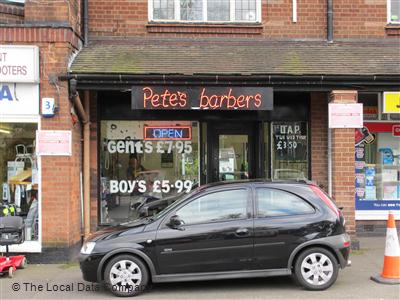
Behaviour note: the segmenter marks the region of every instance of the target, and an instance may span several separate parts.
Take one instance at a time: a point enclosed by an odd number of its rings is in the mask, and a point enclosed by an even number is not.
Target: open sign
[[[191,126],[170,126],[166,127],[152,126],[145,126],[144,129],[144,134],[145,140],[191,140],[192,138]]]

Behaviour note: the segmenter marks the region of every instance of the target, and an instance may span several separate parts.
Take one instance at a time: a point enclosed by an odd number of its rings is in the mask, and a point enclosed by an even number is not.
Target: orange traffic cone
[[[387,224],[387,228],[386,241],[384,261],[383,271],[381,274],[371,277],[372,280],[379,283],[390,284],[400,284],[400,248],[394,216],[392,212],[389,212],[389,216]]]

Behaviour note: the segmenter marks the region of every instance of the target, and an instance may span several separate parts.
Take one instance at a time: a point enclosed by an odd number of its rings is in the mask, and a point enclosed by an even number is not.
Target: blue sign
[[[0,101],[5,100],[12,101],[14,100],[9,86],[7,85],[1,85],[0,88]]]
[[[400,210],[400,201],[398,200],[362,200],[358,199],[355,206],[356,210]]]
[[[153,126],[145,126],[144,131],[144,136],[145,140],[191,140],[192,137],[191,126],[171,126],[167,127]]]

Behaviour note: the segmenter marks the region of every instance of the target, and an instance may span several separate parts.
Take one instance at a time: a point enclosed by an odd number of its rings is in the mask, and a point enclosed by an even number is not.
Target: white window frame
[[[391,18],[391,8],[392,0],[387,0],[387,24],[400,24],[400,17],[399,19],[396,23],[396,21],[392,21]]]
[[[235,0],[230,0],[230,21],[207,21],[207,0],[203,0],[203,20],[180,20],[180,0],[174,0],[174,19],[168,20],[170,19],[154,19],[153,14],[153,0],[148,0],[148,21],[151,22],[174,23],[206,23],[204,22],[210,23],[214,23],[218,24],[225,23],[249,23],[247,24],[261,23],[261,13],[262,5],[261,0],[256,0],[256,19],[253,21],[235,20]]]
[[[25,240],[22,244],[9,245],[9,252],[13,253],[17,252],[26,253],[42,253],[42,160],[40,156],[37,157],[38,177],[38,215],[38,240]],[[8,116],[0,116],[0,123],[30,123],[37,124],[37,130],[41,130],[41,120],[40,116],[12,115]],[[5,252],[5,246],[0,246],[0,252]]]

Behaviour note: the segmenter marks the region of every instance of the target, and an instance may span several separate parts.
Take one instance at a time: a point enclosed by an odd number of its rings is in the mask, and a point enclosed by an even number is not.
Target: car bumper
[[[98,271],[98,267],[103,256],[101,255],[86,255],[80,254],[79,257],[79,261],[80,267],[83,277],[84,281],[94,282],[98,282],[98,276],[97,278]]]
[[[335,242],[334,246],[336,250],[336,253],[338,257],[341,268],[345,268],[346,267],[351,266],[351,261],[349,260],[350,250],[351,241],[350,240],[350,236],[345,233],[338,236],[337,235],[337,239]]]

